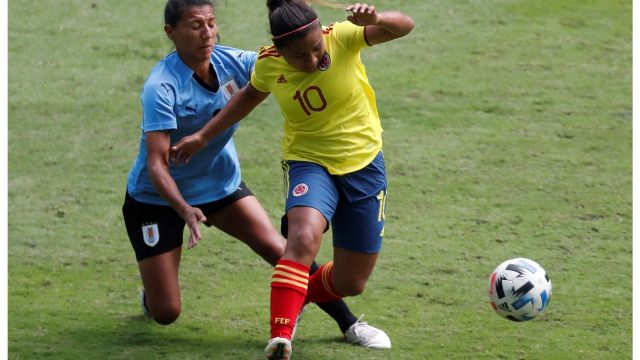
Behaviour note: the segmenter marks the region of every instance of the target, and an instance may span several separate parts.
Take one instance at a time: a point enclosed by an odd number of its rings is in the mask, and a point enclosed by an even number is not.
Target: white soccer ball
[[[533,319],[547,308],[551,294],[552,284],[544,269],[537,262],[524,258],[514,258],[501,263],[491,274],[488,293],[492,308],[500,315],[513,321],[525,321]]]

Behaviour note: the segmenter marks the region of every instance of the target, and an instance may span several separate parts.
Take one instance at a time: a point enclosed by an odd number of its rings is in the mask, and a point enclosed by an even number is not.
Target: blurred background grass
[[[631,126],[631,1],[536,0],[382,1],[374,3],[380,10],[397,9],[411,14],[417,26],[407,38],[363,51],[363,59],[376,94],[383,125],[389,185],[385,242],[379,263],[364,295],[348,300],[353,310],[389,333],[395,348],[379,353],[342,344],[337,327],[316,307],[307,312],[293,349],[296,359],[531,359],[618,359],[631,357]],[[139,91],[151,67],[173,48],[162,32],[164,1],[35,0],[9,3],[9,205],[9,358],[84,358],[259,359],[268,336],[268,285],[271,269],[243,245],[216,230],[207,229],[201,246],[184,252],[181,274],[184,308],[179,322],[165,328],[141,319],[138,303],[139,276],[120,213],[128,170],[137,151],[140,121]],[[282,211],[280,160],[281,114],[272,98],[246,118],[236,137],[244,178],[276,222]],[[540,319],[517,325],[497,317],[487,304],[486,291],[490,271],[504,259],[529,256],[546,268],[555,286],[550,306]],[[254,50],[270,42],[264,1],[219,1],[217,10],[223,44]],[[323,24],[345,19],[342,11],[319,9]],[[319,259],[326,262],[332,254],[328,235]]]

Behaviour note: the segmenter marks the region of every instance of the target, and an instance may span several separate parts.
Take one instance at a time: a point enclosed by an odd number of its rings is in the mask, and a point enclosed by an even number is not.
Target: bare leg
[[[257,199],[253,195],[239,200],[221,210],[209,215],[207,221],[226,233],[242,241],[274,267],[283,254],[286,241],[273,226],[269,217]],[[317,304],[336,321],[343,333],[358,320],[350,311],[343,301],[339,301]],[[326,225],[323,217],[319,222],[323,232]]]
[[[212,214],[208,214],[207,221],[228,234],[240,240],[246,244],[266,261],[274,267],[284,252],[285,240],[276,230],[267,214],[258,201],[254,196],[248,196],[243,198],[224,208]]]
[[[355,296],[361,294],[364,290],[369,277],[373,271],[378,255],[377,253],[370,254],[353,252],[339,247],[334,247],[334,264],[332,276],[332,281],[336,291],[349,296]],[[348,342],[369,348],[382,349],[386,349],[391,347],[391,342],[387,334],[383,331],[359,320],[350,326],[344,332],[345,338]]]
[[[336,290],[341,294],[347,296],[355,296],[361,294],[364,290],[367,282],[375,266],[378,257],[378,253],[369,254],[350,251],[339,247],[334,247],[334,264],[332,282]]]
[[[166,325],[170,324],[176,320],[180,314],[181,310],[181,302],[178,278],[178,271],[181,255],[181,248],[177,248],[172,251],[145,259],[138,262],[140,272],[143,284],[146,294],[146,304],[151,314],[155,321],[161,324]]]
[[[288,222],[288,240],[284,252],[283,259],[292,260],[308,266],[312,263],[316,256],[321,244],[322,236],[323,232],[327,225],[326,219],[319,211],[313,208],[300,206],[292,208],[287,212]]]

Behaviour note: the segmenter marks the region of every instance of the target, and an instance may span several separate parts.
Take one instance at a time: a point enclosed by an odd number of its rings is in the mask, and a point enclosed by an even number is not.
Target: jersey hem
[[[356,166],[350,167],[347,169],[342,171],[325,163],[321,161],[316,160],[293,155],[283,157],[283,161],[302,161],[309,162],[320,165],[328,171],[332,175],[344,175],[352,173],[360,170],[364,168],[370,164],[382,150],[382,146],[380,145],[372,153],[366,160]]]
[[[159,124],[153,124],[153,126],[147,126],[141,128],[145,132],[154,131],[175,130],[177,129],[176,125],[172,123],[163,123]]]
[[[143,195],[141,199],[140,194],[142,193],[133,191],[129,188],[129,184],[127,184],[126,190],[129,195],[135,200],[141,203],[152,205],[167,206],[171,207],[171,204],[163,198],[156,192],[153,197],[147,197]],[[220,200],[229,196],[235,192],[238,187],[242,182],[242,179],[239,175],[238,178],[232,187],[231,185],[232,190],[225,194],[218,196],[205,197],[201,199],[194,200],[188,199],[184,199],[190,206],[197,206]]]

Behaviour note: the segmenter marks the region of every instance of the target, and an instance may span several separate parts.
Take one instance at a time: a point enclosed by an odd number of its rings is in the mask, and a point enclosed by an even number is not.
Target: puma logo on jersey
[[[166,83],[161,83],[160,86],[166,91],[167,95],[170,95],[172,92],[170,86]]]
[[[283,74],[281,74],[276,82],[280,84],[287,83],[287,81]]]
[[[197,113],[197,105],[198,107],[197,103],[195,106],[187,105],[185,105],[185,110],[191,111],[195,113]]]

